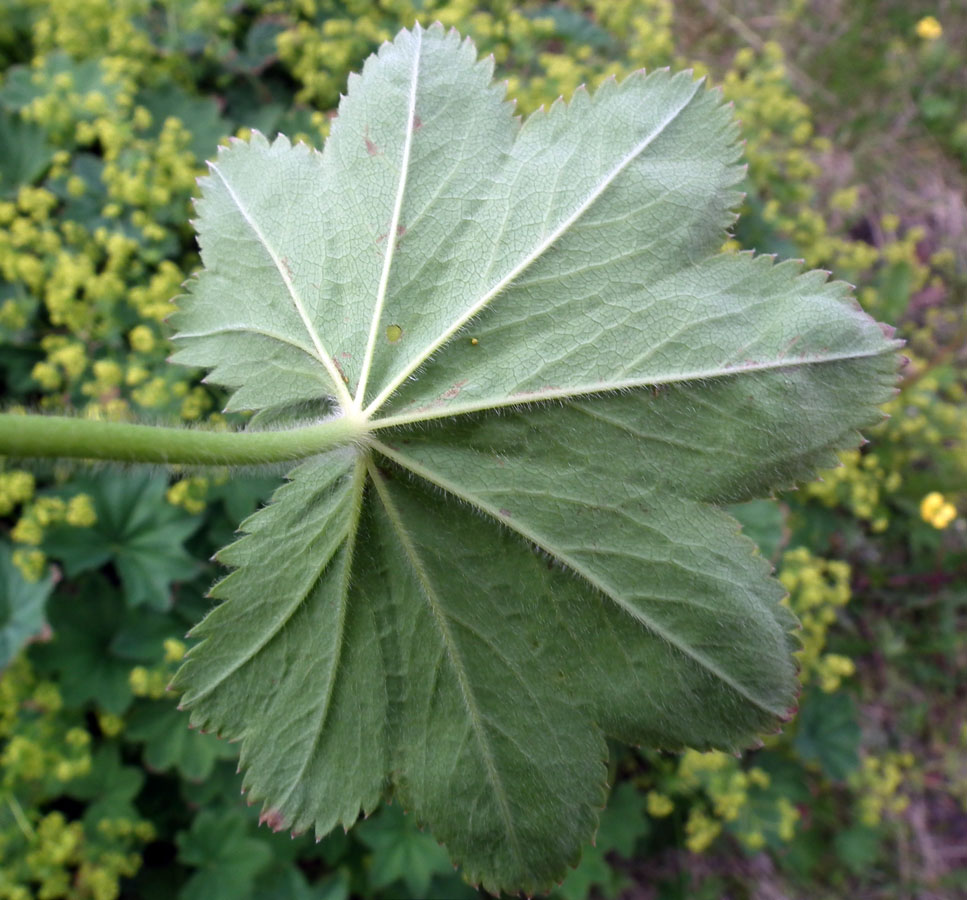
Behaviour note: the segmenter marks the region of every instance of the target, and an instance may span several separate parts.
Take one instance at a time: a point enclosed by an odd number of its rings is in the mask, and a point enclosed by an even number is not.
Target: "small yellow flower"
[[[44,573],[46,558],[43,552],[39,550],[18,549],[14,551],[12,558],[13,563],[19,570],[26,581],[34,583],[40,580]]]
[[[85,494],[79,494],[71,498],[67,505],[66,520],[68,524],[78,527],[89,527],[97,521],[97,515],[91,497]]]
[[[674,809],[674,802],[667,796],[653,790],[648,792],[646,800],[647,810],[650,815],[656,818],[661,818],[670,814]]]
[[[917,36],[924,40],[931,41],[938,39],[942,35],[943,31],[942,27],[938,20],[933,16],[925,16],[917,22],[915,29]]]
[[[685,830],[687,836],[685,842],[687,849],[693,853],[701,853],[709,847],[721,831],[721,823],[710,817],[699,808],[693,808],[686,823]]]
[[[149,352],[154,348],[155,342],[154,332],[148,326],[141,324],[132,329],[128,336],[132,348],[136,351],[145,353]]]
[[[100,729],[103,734],[108,737],[113,737],[120,733],[123,729],[124,721],[120,716],[100,710],[97,715],[98,723]]]
[[[953,504],[945,500],[944,495],[935,491],[926,495],[920,503],[920,513],[923,520],[940,530],[944,529],[956,518],[957,512]]]
[[[185,644],[180,640],[173,638],[169,638],[164,640],[164,657],[165,661],[171,663],[178,662],[184,657],[186,650]]]

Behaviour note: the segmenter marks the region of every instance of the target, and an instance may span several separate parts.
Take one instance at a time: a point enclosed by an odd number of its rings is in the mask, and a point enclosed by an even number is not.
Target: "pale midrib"
[[[323,572],[329,565],[338,552],[341,544],[354,539],[354,525],[351,520],[339,540],[334,542],[332,552],[325,556],[318,565],[306,588],[276,621],[262,635],[261,639],[244,653],[239,656],[215,678],[206,684],[204,688],[192,693],[185,701],[193,705],[210,694],[228,678],[239,670],[267,646],[270,641],[276,637],[306,600],[317,584]],[[342,501],[334,506],[341,505]]]
[[[414,31],[416,45],[414,54],[400,173],[391,221],[386,241],[386,249],[361,372],[354,401],[357,411],[362,408],[369,375],[372,366],[378,332],[385,304],[398,235],[399,226],[409,171],[415,121],[417,92],[422,43],[422,30],[418,25]]]
[[[332,699],[339,673],[342,652],[345,642],[344,637],[350,579],[363,502],[366,471],[369,459],[360,454],[357,458],[354,470],[351,496],[353,508],[348,528],[343,569],[338,599],[339,603],[338,620],[332,635],[336,647],[330,670],[330,675],[314,731],[298,773],[292,778],[289,789],[274,805],[284,813],[284,805],[302,781],[315,753],[331,708]]]
[[[618,176],[654,142],[691,102],[701,85],[701,81],[696,81],[686,99],[661,121],[658,126],[611,169],[594,190],[590,192],[567,218],[531,251],[524,259],[454,321],[450,326],[395,377],[386,386],[366,408],[365,415],[370,416],[428,359],[445,344],[468,322],[481,312],[489,303],[554,245],[567,230],[584,215],[611,185]]]
[[[490,516],[499,523],[514,531],[562,563],[591,586],[609,598],[621,609],[659,638],[673,647],[760,709],[772,716],[780,715],[782,711],[772,709],[714,663],[669,631],[656,623],[622,598],[617,592],[582,565],[541,535],[524,526],[519,522],[506,516],[475,494],[466,490],[379,441],[372,440],[373,448],[412,473],[475,507]]]
[[[294,348],[307,356],[315,362],[320,362],[318,356],[302,344],[284,335],[269,331],[258,327],[245,325],[225,325],[210,330],[187,332],[178,332],[173,339],[177,340],[203,338],[223,334],[250,334],[267,338]]]
[[[597,394],[606,394],[628,390],[708,380],[751,373],[797,368],[802,365],[816,365],[856,359],[870,358],[896,352],[895,342],[883,348],[866,352],[854,352],[781,360],[775,360],[753,365],[741,365],[704,370],[697,370],[671,375],[658,375],[642,378],[603,382],[566,388],[551,388],[463,404],[442,405],[432,408],[423,408],[411,413],[404,413],[370,421],[367,426],[371,431],[497,409],[551,401],[574,399]],[[427,402],[427,407],[435,401]]]
[[[463,661],[447,622],[429,575],[393,501],[382,481],[382,477],[370,459],[368,463],[371,479],[387,515],[395,530],[425,597],[429,608],[440,633],[447,655],[456,677],[478,745],[504,821],[505,829],[518,862],[522,863],[523,857],[514,819],[500,773],[497,767],[493,752],[484,730],[483,720],[467,676]]]
[[[309,317],[302,299],[284,264],[275,249],[270,243],[236,192],[215,163],[209,162],[209,166],[222,183],[242,217],[259,242],[269,255],[279,274],[316,351],[318,361],[326,368],[340,402],[347,407],[352,404],[352,399],[331,357],[322,342]]]

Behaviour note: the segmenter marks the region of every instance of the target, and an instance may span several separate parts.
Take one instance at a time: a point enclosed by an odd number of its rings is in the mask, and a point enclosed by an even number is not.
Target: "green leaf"
[[[125,712],[132,700],[129,678],[132,667],[140,663],[154,665],[161,661],[163,640],[172,634],[172,620],[149,610],[130,610],[116,590],[99,574],[87,578],[68,593],[66,588],[57,592],[49,599],[48,612],[53,635],[52,640],[31,648],[32,657],[43,671],[60,673],[59,686],[67,707],[77,708],[92,700],[106,711],[116,714]]]
[[[563,882],[554,892],[553,897],[565,900],[586,900],[595,892],[609,899],[618,895],[625,879],[610,866],[601,848],[592,846],[584,851],[579,866],[569,873]]]
[[[728,512],[742,524],[743,532],[755,542],[764,556],[772,561],[776,561],[780,550],[788,539],[785,526],[784,507],[774,500],[754,500],[728,507]]]
[[[592,847],[585,849],[580,863],[576,869],[568,874],[563,883],[556,890],[554,894],[568,900],[584,900],[591,895],[592,888],[605,897],[616,897],[627,881],[626,876],[609,864],[605,854],[614,852],[627,859],[633,859],[637,842],[649,832],[649,820],[646,814],[642,795],[631,782],[621,782],[612,790]]]
[[[645,812],[644,799],[641,792],[630,782],[622,782],[614,787],[609,797],[607,809],[603,813],[594,844],[604,852],[615,852],[627,859],[634,858],[637,842],[648,834],[650,827],[650,820]]]
[[[47,142],[43,130],[33,123],[25,122],[19,118],[0,109],[0,158],[4,162],[0,170],[0,196],[14,196],[21,185],[29,185],[38,179],[44,172],[52,160],[55,150]]]
[[[0,540],[0,671],[5,667],[25,643],[42,632],[46,624],[45,617],[47,600],[52,590],[52,579],[48,577],[35,583],[27,582],[17,567],[13,564],[11,546]]]
[[[146,475],[103,478],[87,481],[75,480],[73,484],[92,496],[97,516],[94,526],[79,528],[63,525],[50,529],[45,538],[44,547],[47,552],[61,561],[69,577],[112,563],[123,585],[126,602],[133,607],[145,605],[162,612],[172,606],[171,582],[190,579],[197,566],[182,544],[199,526],[200,520],[165,502],[166,479]]]
[[[145,766],[152,771],[167,771],[174,767],[183,778],[193,781],[202,781],[210,775],[217,760],[236,757],[236,747],[219,741],[213,736],[187,730],[174,704],[170,702],[157,701],[141,704],[129,715],[125,730],[126,735],[130,740],[144,742],[143,758]]]
[[[291,864],[279,871],[270,870],[260,875],[252,896],[253,900],[350,900],[349,875],[343,870],[325,877],[310,885],[303,874],[298,868]]]
[[[138,103],[143,106],[151,113],[152,121],[150,136],[157,137],[168,118],[177,118],[188,130],[192,137],[190,148],[199,159],[203,159],[215,151],[220,139],[232,128],[221,116],[218,105],[213,97],[191,96],[172,82],[145,90],[138,95]]]
[[[736,130],[728,109],[688,73],[635,74],[518,121],[471,45],[452,32],[402,31],[353,77],[323,153],[257,135],[218,153],[197,205],[203,268],[175,317],[178,362],[210,368],[209,379],[231,389],[230,409],[256,411],[250,427],[278,430],[341,417],[355,438],[298,466],[270,504],[242,523],[243,537],[218,556],[233,572],[212,590],[220,604],[193,632],[200,640],[176,678],[195,723],[240,741],[246,788],[271,827],[326,833],[337,824],[350,825],[389,794],[446,845],[469,881],[496,891],[542,891],[561,880],[592,836],[605,795],[607,737],[664,748],[742,748],[792,714],[796,689],[793,624],[770,566],[719,505],[740,503],[802,480],[859,440],[857,429],[875,423],[895,380],[896,344],[827,276],[745,254],[717,255],[739,199]]]
[[[246,900],[253,894],[256,876],[272,862],[271,850],[265,842],[248,836],[246,819],[236,811],[217,812],[206,809],[199,813],[193,821],[190,830],[179,832],[176,836],[179,862],[194,868],[194,872],[179,893],[179,900]]]
[[[56,51],[39,58],[39,64],[13,66],[4,73],[4,79],[0,91],[0,107],[18,112],[39,97],[45,96],[50,90],[58,76],[69,76],[71,92],[82,96],[94,92],[102,94],[111,108],[115,106],[121,90],[116,78],[112,79],[100,59],[74,60],[66,52]],[[93,118],[94,114],[79,108],[72,111],[77,116],[87,119]]]
[[[91,769],[86,775],[68,782],[65,791],[69,796],[90,802],[84,814],[85,821],[94,829],[101,819],[138,819],[139,815],[133,802],[143,786],[145,775],[139,768],[123,765],[120,758],[118,744],[108,743],[99,747],[93,755]]]
[[[875,829],[862,824],[836,831],[833,842],[837,855],[852,873],[858,876],[868,874],[876,865],[884,842],[881,833]]]
[[[801,759],[808,762],[815,762],[829,778],[841,781],[858,768],[861,733],[854,702],[846,692],[828,694],[814,689],[805,696],[797,724],[794,746]]]
[[[370,881],[374,888],[383,888],[397,880],[402,880],[415,897],[425,897],[434,875],[451,873],[451,866],[447,854],[429,835],[419,830],[411,817],[406,817],[398,804],[384,808],[381,813],[358,826],[358,835],[365,845],[372,851]]]
[[[60,688],[66,705],[75,709],[92,700],[109,713],[122,714],[133,700],[128,678],[133,664],[112,650],[112,643],[125,612],[123,600],[100,578],[91,584],[91,589],[68,595],[58,592],[52,599],[48,610],[54,638],[49,643],[33,648],[33,656],[43,670],[61,672]]]

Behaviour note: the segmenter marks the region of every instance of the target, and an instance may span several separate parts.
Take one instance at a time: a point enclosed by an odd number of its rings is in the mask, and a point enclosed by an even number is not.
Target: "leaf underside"
[[[719,505],[744,501],[808,478],[875,420],[895,381],[895,344],[850,298],[847,286],[767,258],[717,253],[739,198],[736,127],[720,98],[686,73],[638,73],[518,121],[471,44],[438,27],[402,32],[353,76],[323,152],[259,136],[221,151],[204,183],[197,224],[204,266],[176,318],[179,363],[209,367],[209,378],[233,390],[229,408],[250,410],[273,427],[350,412],[367,423],[358,442],[304,461],[219,559],[234,570],[211,593],[221,602],[193,632],[200,640],[175,680],[194,723],[240,742],[246,789],[272,827],[324,833],[393,797],[443,842],[470,882],[496,890],[540,892],[561,879],[592,835],[606,795],[606,736],[649,746],[740,749],[790,716],[795,703],[794,622],[768,564]]]

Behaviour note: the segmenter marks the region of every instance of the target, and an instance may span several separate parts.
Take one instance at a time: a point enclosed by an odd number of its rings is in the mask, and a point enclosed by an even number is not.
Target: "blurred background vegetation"
[[[223,398],[194,372],[167,366],[166,315],[199,260],[189,220],[195,180],[220,141],[253,128],[321,144],[348,73],[402,26],[439,20],[474,38],[525,113],[578,87],[643,67],[691,67],[720,84],[742,122],[749,166],[742,218],[727,246],[798,257],[856,285],[861,305],[908,341],[900,389],[869,443],[799,491],[734,510],[775,566],[803,623],[801,711],[795,722],[741,759],[717,753],[672,755],[613,747],[613,794],[596,843],[554,895],[563,898],[953,898],[967,896],[967,151],[967,10],[961,0],[734,0],[574,0],[476,3],[468,0],[5,0],[0,11],[0,371],[4,406],[104,418],[240,424],[219,414]],[[205,611],[215,568],[204,560],[230,539],[236,523],[270,495],[275,478],[19,466],[0,462],[0,900],[47,898],[226,900],[473,897],[436,843],[393,806],[320,842],[270,833],[240,800],[234,747],[188,729],[164,687],[185,650],[184,633]]]

